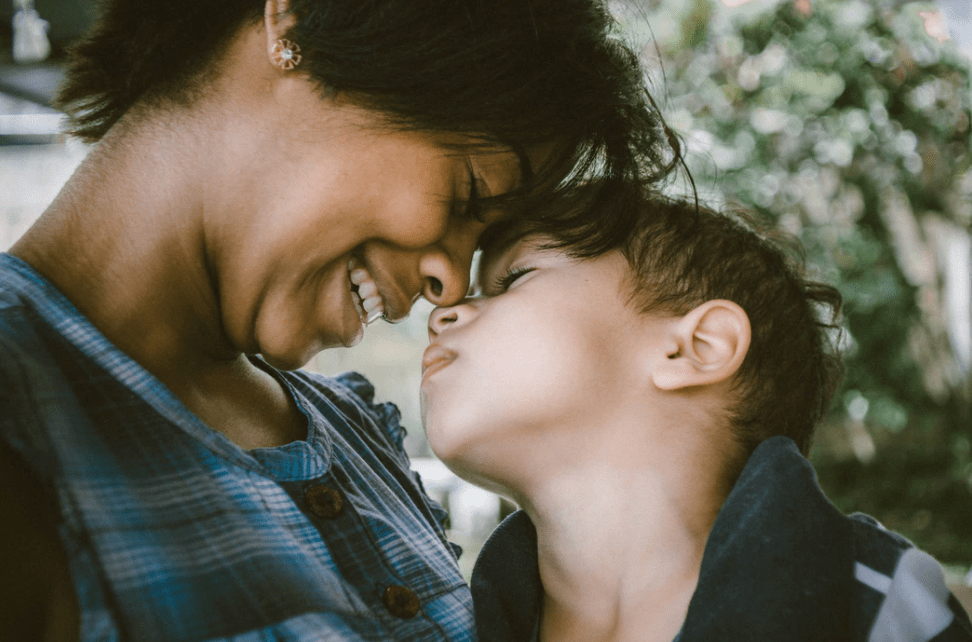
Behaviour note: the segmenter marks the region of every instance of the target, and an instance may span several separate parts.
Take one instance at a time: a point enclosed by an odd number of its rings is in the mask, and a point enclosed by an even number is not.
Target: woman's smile
[[[382,296],[374,279],[361,260],[352,256],[348,266],[348,272],[352,295],[356,310],[363,325],[368,325],[383,315],[384,311],[384,305]]]
[[[230,343],[247,354],[261,354],[274,368],[299,368],[322,349],[358,344],[366,326],[380,318],[393,323],[406,318],[415,299],[423,295],[437,305],[456,302],[468,289],[469,267],[480,233],[504,213],[495,207],[474,218],[465,214],[479,191],[486,195],[502,195],[518,186],[523,172],[520,157],[508,149],[457,151],[467,140],[459,136],[392,130],[378,126],[378,117],[369,111],[340,101],[322,101],[310,83],[295,83],[287,86],[288,108],[294,121],[327,123],[319,129],[294,131],[283,124],[252,144],[256,167],[225,171],[231,197],[206,207],[213,214],[205,234],[216,260],[217,288],[222,299],[221,320]]]

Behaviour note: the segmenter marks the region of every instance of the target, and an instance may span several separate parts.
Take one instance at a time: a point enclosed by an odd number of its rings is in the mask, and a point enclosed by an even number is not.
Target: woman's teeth
[[[361,321],[367,325],[379,318],[383,313],[383,303],[375,281],[365,267],[352,257],[348,267],[349,279],[352,286],[351,290],[353,299]]]

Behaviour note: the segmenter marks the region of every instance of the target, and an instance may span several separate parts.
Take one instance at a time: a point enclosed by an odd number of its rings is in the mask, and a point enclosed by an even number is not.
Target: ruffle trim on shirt
[[[401,424],[401,414],[397,405],[391,402],[374,403],[375,390],[373,385],[364,375],[350,370],[333,378],[359,397],[373,415],[377,423],[388,435],[401,454],[407,458],[404,447],[404,441],[407,431]],[[448,512],[436,501],[431,498],[426,490],[419,474],[413,470],[409,470],[410,475],[422,493],[432,515],[444,535],[447,529],[449,520]],[[444,540],[458,561],[463,552],[462,547],[446,538]]]
[[[435,500],[431,497],[425,488],[420,475],[412,469],[410,472],[411,476],[424,495],[427,504],[442,533],[445,544],[449,547],[457,561],[458,561],[463,553],[463,548],[459,545],[448,539],[445,535],[449,525],[449,516],[447,511]]]
[[[339,375],[334,379],[344,386],[348,388],[362,400],[373,414],[376,421],[385,431],[392,440],[392,442],[400,451],[404,452],[404,441],[407,431],[401,424],[401,414],[396,404],[391,402],[379,403],[374,403],[375,390],[373,384],[362,374],[351,371]]]

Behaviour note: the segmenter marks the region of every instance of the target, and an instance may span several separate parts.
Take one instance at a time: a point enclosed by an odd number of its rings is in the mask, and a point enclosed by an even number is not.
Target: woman
[[[370,384],[356,376],[329,379],[295,371],[320,349],[356,344],[369,321],[402,319],[418,295],[445,306],[465,295],[472,254],[483,231],[531,201],[569,193],[595,169],[614,181],[669,171],[633,53],[609,38],[610,19],[594,0],[494,0],[483,2],[392,0],[160,2],[109,1],[93,33],[80,44],[61,97],[78,136],[98,143],[44,215],[0,261],[0,458],[0,510],[8,527],[1,547],[6,580],[0,606],[8,630],[44,639],[471,639],[471,600],[441,526],[442,510],[429,501],[409,468],[394,407],[373,404]],[[626,222],[602,215],[587,227],[616,230]]]

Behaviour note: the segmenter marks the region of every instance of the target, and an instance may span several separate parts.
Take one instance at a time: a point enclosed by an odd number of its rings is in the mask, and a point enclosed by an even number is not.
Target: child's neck
[[[540,641],[577,642],[588,640],[623,642],[627,640],[671,642],[680,629],[697,582],[706,539],[729,490],[716,472],[720,468],[694,452],[692,457],[679,456],[691,451],[680,438],[677,451],[647,453],[628,443],[616,452],[599,452],[580,470],[574,467],[560,475],[549,476],[543,486],[534,488],[524,506],[538,530],[540,573],[544,589]]]

